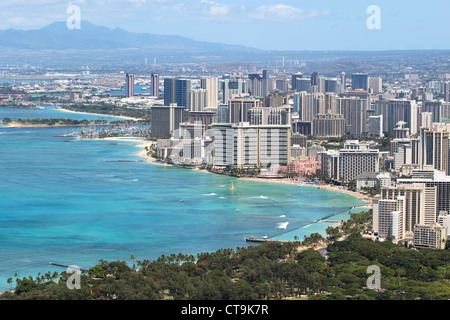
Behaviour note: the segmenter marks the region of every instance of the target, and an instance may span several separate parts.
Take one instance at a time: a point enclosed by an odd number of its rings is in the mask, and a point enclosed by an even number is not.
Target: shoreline
[[[73,124],[69,125],[61,124],[50,125],[42,124],[24,124],[13,122],[12,123],[4,124],[3,123],[4,127],[0,127],[5,129],[8,128],[54,128],[75,127],[81,127],[102,126],[112,126],[114,125],[110,123],[106,124],[97,124],[93,123],[85,124]]]
[[[317,188],[321,190],[326,190],[335,192],[348,194],[360,199],[364,201],[366,205],[356,207],[358,208],[372,208],[373,200],[370,196],[357,192],[346,190],[342,188],[332,185],[322,184],[314,185],[292,181],[291,179],[269,179],[259,178],[239,177],[240,180],[261,182],[279,184],[285,184],[304,187],[310,187]],[[144,140],[134,139],[136,140],[128,140],[135,142],[142,142],[136,146],[141,147],[143,150],[135,154],[148,160],[146,162],[158,165],[169,166],[174,166],[166,163],[155,163],[156,159],[148,155],[145,149],[146,146],[150,146],[156,143]],[[126,137],[121,138],[119,137],[117,138],[104,138],[106,139],[120,141],[126,141]],[[213,174],[214,173],[207,170],[196,169],[190,169],[199,172],[209,173]]]
[[[125,116],[121,116],[102,114],[90,113],[86,112],[74,111],[68,109],[60,108],[53,108],[54,110],[58,110],[64,112],[70,113],[74,113],[88,115],[103,116],[110,117],[119,118],[127,120],[136,120],[134,121],[141,120],[145,120],[143,119]]]
[[[309,184],[296,182],[289,179],[288,180],[280,179],[274,179],[254,178],[242,177],[237,179],[249,181],[253,181],[278,184],[282,184],[295,185],[295,186],[315,188],[322,190],[326,190],[335,192],[348,194],[356,197],[366,202],[368,207],[372,205],[372,198],[366,195],[356,192],[343,189],[336,186],[325,184],[313,184],[315,185]],[[367,207],[365,206],[357,206],[360,207]]]

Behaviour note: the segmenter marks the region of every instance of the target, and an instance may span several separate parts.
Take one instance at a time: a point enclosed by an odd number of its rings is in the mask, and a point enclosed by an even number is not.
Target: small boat
[[[232,184],[231,188],[227,189],[230,191],[235,191],[238,189],[235,189],[233,183]]]

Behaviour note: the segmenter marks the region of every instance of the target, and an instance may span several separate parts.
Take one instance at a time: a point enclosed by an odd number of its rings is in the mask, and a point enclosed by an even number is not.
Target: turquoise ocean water
[[[5,280],[17,273],[20,277],[35,276],[40,272],[65,270],[51,266],[50,262],[87,268],[97,264],[99,260],[125,260],[131,263],[130,257],[133,253],[137,259],[155,259],[163,254],[167,255],[180,252],[190,254],[246,246],[245,238],[250,236],[289,240],[316,232],[324,233],[330,222],[314,223],[319,220],[332,216],[329,220],[347,219],[349,208],[365,204],[353,196],[314,188],[238,180],[223,176],[170,167],[159,166],[135,160],[143,160],[135,154],[140,150],[134,142],[82,141],[55,135],[70,132],[70,128],[0,128],[0,291],[10,289]],[[0,108],[0,119],[7,117],[13,118],[13,113],[29,112],[27,117],[62,117],[58,110],[21,110]],[[84,119],[85,115],[64,113],[65,118]],[[237,192],[228,191],[232,180]],[[89,116],[94,120],[99,117]]]

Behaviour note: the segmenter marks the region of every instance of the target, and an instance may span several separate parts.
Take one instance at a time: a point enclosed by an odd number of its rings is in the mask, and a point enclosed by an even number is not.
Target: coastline
[[[312,185],[304,183],[300,185],[299,182],[292,181],[291,179],[271,179],[257,178],[241,177],[237,179],[248,181],[264,182],[268,183],[281,184],[286,184],[304,187],[309,187],[318,188],[322,190],[327,190],[335,192],[349,194],[362,200],[367,204],[364,206],[358,206],[358,208],[364,208],[371,209],[373,200],[370,196],[362,194],[357,192],[346,190],[337,186],[328,185],[326,184]],[[170,164],[154,162],[158,160],[148,155],[144,147],[150,147],[157,142],[150,141],[134,139],[132,140],[128,139],[128,141],[139,142],[141,143],[136,146],[144,149],[139,152],[135,155],[145,158],[148,163],[159,165],[168,166],[173,166]],[[124,138],[119,137],[117,138],[106,138],[102,140],[127,141],[125,136]],[[199,172],[212,173],[206,170],[196,169],[191,169]]]
[[[238,179],[249,181],[254,181],[270,183],[281,184],[286,184],[304,187],[310,187],[317,188],[323,190],[327,190],[335,192],[344,193],[354,196],[366,202],[368,206],[359,206],[362,207],[371,207],[372,203],[372,198],[366,195],[357,192],[346,190],[342,188],[335,186],[324,184],[318,184],[313,185],[304,183],[302,185],[298,182],[293,181],[289,179],[274,179],[254,178],[242,177]]]
[[[72,124],[68,125],[60,124],[51,125],[41,124],[34,124],[36,125],[30,124],[25,124],[13,122],[12,123],[4,124],[5,126],[1,128],[53,128],[74,127],[80,127],[101,126],[112,126],[112,124],[111,123],[103,124],[97,124],[93,123],[85,124]]]
[[[63,112],[72,113],[83,114],[87,115],[104,116],[110,117],[119,118],[126,120],[145,120],[143,119],[137,118],[125,116],[120,116],[103,114],[89,113],[85,112],[73,111],[68,109],[60,108],[55,108],[55,110],[58,110]]]

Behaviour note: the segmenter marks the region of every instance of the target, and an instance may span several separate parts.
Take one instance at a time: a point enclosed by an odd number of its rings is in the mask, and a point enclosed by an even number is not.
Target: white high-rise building
[[[212,125],[214,133],[214,150],[213,165],[216,167],[235,167],[239,168],[258,167],[265,167],[269,165],[280,165],[289,163],[291,160],[290,151],[291,145],[290,141],[291,133],[290,125],[250,125],[249,123],[229,124],[220,124],[216,123]]]
[[[420,135],[421,151],[419,155],[421,169],[434,169],[444,171],[449,175],[449,140],[450,134],[447,125],[435,123],[432,127],[422,127],[420,131]]]
[[[381,190],[381,200],[397,200],[399,196],[404,196],[406,205],[405,210],[405,236],[411,238],[412,238],[415,224],[432,224],[436,222],[436,207],[437,187],[428,187],[423,183],[414,183],[412,184],[399,184],[395,187],[383,188]]]
[[[377,116],[370,116],[369,118],[368,127],[369,135],[375,137],[382,137],[384,136],[383,131],[383,116],[381,115]]]
[[[373,93],[382,93],[382,79],[379,77],[370,77],[368,78],[369,86],[369,91],[371,91]]]
[[[393,238],[395,242],[405,239],[405,222],[406,202],[404,196],[399,196],[395,199],[383,199],[375,201],[373,209],[373,227],[375,232],[377,232],[379,237],[384,238]]]
[[[383,132],[388,132],[393,133],[398,123],[400,122],[404,123],[404,128],[408,128],[411,135],[413,135],[417,133],[419,129],[419,108],[416,101],[412,100],[396,99],[390,100],[375,100],[375,115],[383,115]]]
[[[379,150],[375,149],[370,149],[360,146],[357,148],[346,148],[339,151],[340,158],[339,159],[339,178],[345,181],[351,181],[356,179],[360,175],[364,173],[380,173],[380,164],[379,160],[380,156]]]
[[[208,78],[202,78],[201,81],[201,88],[206,90],[207,92],[206,105],[207,108],[217,108],[219,103],[219,79],[216,77],[212,77]]]
[[[438,249],[445,249],[445,244],[447,237],[447,228],[444,227],[437,223],[430,225],[425,225],[419,224],[415,226],[414,231],[414,239],[413,243],[415,247],[429,248]]]
[[[191,99],[191,110],[189,111],[202,111],[206,108],[207,104],[207,90],[205,89],[193,89],[190,91]]]
[[[337,113],[343,114],[345,119],[346,125],[346,133],[353,136],[358,137],[367,132],[367,118],[368,100],[355,97],[350,97],[346,98],[337,98]]]

